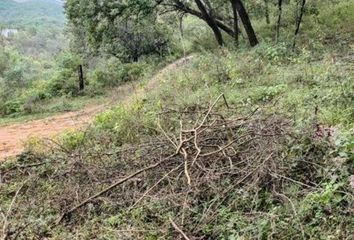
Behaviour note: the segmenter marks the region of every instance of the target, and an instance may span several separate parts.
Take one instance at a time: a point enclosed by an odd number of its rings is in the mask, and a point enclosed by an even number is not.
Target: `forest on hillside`
[[[52,75],[58,68],[57,62],[62,58],[63,52],[68,47],[68,42],[64,36],[64,31],[65,17],[62,4],[49,0],[39,0],[21,1],[5,0],[0,2],[0,77],[0,117],[6,116],[17,117],[22,114],[43,111],[32,106],[35,101],[45,98],[49,94],[49,90],[44,92],[40,89],[48,82]]]
[[[354,0],[65,0],[31,0],[21,1],[5,0],[0,2],[0,30],[17,30],[0,36],[0,133],[11,133],[13,120],[17,125],[30,126],[24,120],[35,118],[48,120],[45,116],[83,109],[90,104],[104,104],[104,110],[93,117],[89,122],[50,137],[32,136],[22,143],[23,153],[5,158],[0,165],[0,238],[5,239],[180,239],[188,240],[211,239],[231,240],[256,239],[354,239]]]
[[[37,27],[41,25],[46,25],[47,27],[55,25],[63,25],[65,21],[65,18],[62,7],[62,2],[54,0],[26,0],[22,1],[6,0],[2,0],[0,3],[0,23],[5,24],[12,27],[22,27],[26,26],[31,27]]]

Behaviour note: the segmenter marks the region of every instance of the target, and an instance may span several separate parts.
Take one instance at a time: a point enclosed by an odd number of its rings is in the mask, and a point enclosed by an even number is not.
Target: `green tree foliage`
[[[168,31],[154,15],[149,14],[142,18],[134,16],[127,16],[120,18],[112,16],[120,11],[120,5],[116,6],[114,2],[107,1],[100,3],[96,1],[76,0],[71,0],[66,2],[66,13],[70,21],[70,26],[75,41],[79,43],[83,39],[91,45],[95,51],[106,53],[114,56],[125,62],[137,61],[142,56],[157,54],[162,55],[167,52],[168,35]]]
[[[233,6],[240,16],[245,28],[248,37],[252,46],[256,45],[258,41],[253,29],[248,15],[243,3],[239,0],[225,1],[206,1],[202,2],[198,0],[194,1],[167,0],[157,1],[153,0],[137,1],[132,0],[128,1],[98,1],[76,0],[68,0],[65,5],[66,13],[71,24],[83,28],[89,33],[87,37],[96,50],[102,47],[117,57],[117,53],[127,55],[135,61],[141,56],[157,52],[161,54],[167,42],[166,29],[161,27],[162,23],[166,23],[168,21],[163,21],[166,16],[173,17],[171,13],[175,13],[181,16],[190,15],[204,21],[213,31],[219,45],[223,45],[224,41],[221,31],[233,37],[238,35],[238,30],[236,31],[231,27],[233,22],[237,22],[236,16],[230,21],[229,14]],[[177,22],[169,22],[174,29],[178,26]]]
[[[0,75],[5,85],[9,90],[24,87],[26,86],[30,79],[25,79],[25,73],[29,71],[28,64],[28,60],[22,56],[16,51],[8,48],[0,49]]]
[[[54,73],[57,69],[54,57],[66,47],[66,41],[63,34],[63,26],[65,18],[62,5],[59,1],[51,0],[37,0],[19,1],[5,0],[0,2],[0,30],[17,30],[13,34],[0,37],[0,115],[17,114],[24,111],[29,104],[44,98],[51,97],[49,85],[51,79],[58,75]]]
[[[52,95],[57,96],[69,94],[70,95],[76,95],[79,93],[78,82],[78,66],[82,63],[79,57],[68,52],[64,52],[59,55],[56,60],[57,64],[54,75],[49,83],[49,90]]]
[[[63,25],[65,21],[65,17],[62,10],[62,4],[60,1],[52,0],[32,0],[24,1],[4,0],[0,0],[0,22],[4,23],[13,27],[43,26],[50,26]]]
[[[17,99],[14,101],[10,101],[15,98],[19,89],[23,89],[29,85],[31,81],[29,72],[30,70],[28,59],[27,59],[22,56],[16,51],[12,49],[8,48],[0,48],[0,84],[1,88],[0,93],[0,114],[9,114],[16,111],[19,108]]]

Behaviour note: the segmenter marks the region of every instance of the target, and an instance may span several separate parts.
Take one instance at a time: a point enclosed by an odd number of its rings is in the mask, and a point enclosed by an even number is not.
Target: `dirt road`
[[[68,129],[76,129],[81,127],[87,124],[92,118],[97,113],[102,110],[102,106],[93,106],[77,112],[70,112],[59,115],[38,120],[31,121],[23,123],[18,123],[1,127],[0,128],[0,160],[4,159],[8,157],[17,155],[23,151],[23,142],[27,139],[34,136],[38,137],[51,137],[56,134]]]
[[[8,125],[0,127],[0,161],[12,156],[15,156],[23,151],[23,142],[27,140],[30,137],[50,138],[57,134],[69,129],[78,129],[87,125],[94,117],[96,115],[111,105],[126,101],[143,93],[140,88],[138,91],[135,84],[128,84],[115,90],[112,94],[112,98],[110,104],[86,107],[88,108],[81,111],[74,112],[70,112],[42,119],[27,122]],[[193,56],[187,56],[189,57],[182,58],[167,66],[156,74],[149,82],[146,87],[146,88],[150,90],[157,87],[158,84],[162,77],[169,71],[179,67],[189,61]]]

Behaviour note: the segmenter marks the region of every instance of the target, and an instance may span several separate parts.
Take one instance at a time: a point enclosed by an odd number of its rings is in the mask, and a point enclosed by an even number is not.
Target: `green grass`
[[[150,90],[136,99],[121,104],[97,116],[93,127],[81,132],[65,133],[53,146],[49,145],[50,153],[40,152],[24,153],[15,160],[0,165],[0,171],[6,173],[0,189],[0,209],[8,209],[18,189],[24,186],[15,202],[9,230],[15,230],[26,224],[31,224],[19,236],[24,237],[62,239],[177,239],[179,235],[169,222],[169,218],[173,218],[187,235],[207,239],[351,239],[354,222],[352,211],[354,196],[350,181],[354,173],[354,71],[352,64],[354,53],[350,44],[340,46],[336,41],[327,42],[321,38],[314,42],[310,36],[326,32],[331,25],[326,17],[320,28],[311,26],[312,15],[307,21],[299,42],[299,49],[294,52],[285,44],[264,43],[252,49],[229,50],[225,49],[199,53],[187,64],[166,72],[155,89]],[[184,130],[193,127],[194,121],[203,117],[210,105],[222,92],[230,108],[220,101],[214,109],[215,116],[223,115],[223,119],[241,119],[258,109],[253,127],[263,119],[270,119],[270,124],[262,130],[267,133],[268,128],[283,129],[287,134],[252,145],[251,149],[236,148],[235,162],[244,167],[242,153],[250,153],[245,172],[251,174],[245,183],[235,185],[235,175],[244,168],[228,169],[229,164],[219,166],[224,158],[210,159],[203,157],[198,160],[201,166],[189,166],[190,173],[194,179],[201,175],[203,180],[196,185],[188,186],[184,169],[158,184],[139,205],[130,208],[141,195],[158,181],[176,164],[183,164],[183,156],[179,155],[169,161],[165,166],[143,174],[103,195],[76,211],[57,226],[52,226],[62,213],[111,184],[175,151],[171,141],[178,141],[181,120]],[[345,14],[335,18],[343,27],[336,37],[342,43],[352,36],[347,32],[350,16],[343,10],[352,6],[350,1],[322,11],[323,18],[333,11]],[[209,141],[220,140],[227,142],[230,136],[225,123]],[[242,135],[248,129],[236,128],[234,135]],[[270,151],[275,154],[270,163],[265,162]],[[285,175],[276,177],[268,174],[278,172]],[[52,101],[47,107],[52,110],[56,106]],[[186,151],[192,151],[194,143],[190,143]],[[23,168],[37,163],[43,163],[37,167]]]
[[[201,104],[210,102],[219,93],[223,92],[230,103],[245,107],[260,108],[264,111],[283,114],[296,121],[299,125],[316,121],[327,126],[336,126],[348,129],[353,128],[354,111],[351,107],[354,103],[353,95],[354,87],[354,74],[353,70],[343,57],[333,62],[325,56],[320,60],[312,60],[306,53],[289,57],[274,55],[264,55],[264,47],[268,51],[277,51],[271,46],[258,46],[252,53],[240,52],[230,52],[221,57],[218,53],[204,55],[194,58],[191,64],[173,73],[167,73],[165,81],[155,95],[154,101],[160,101],[163,106],[175,105],[181,108],[194,104]],[[348,52],[349,57],[354,52]],[[317,116],[315,113],[318,108]]]
[[[85,107],[93,105],[99,105],[107,102],[110,97],[102,95],[104,96],[97,96],[93,98],[88,96],[76,97],[74,98],[58,97],[44,101],[39,102],[34,108],[34,112],[26,114],[23,113],[19,114],[15,114],[8,116],[0,118],[0,126],[6,125],[14,123],[20,123],[33,120],[40,119],[59,114],[72,111],[76,111],[83,110]]]
[[[15,216],[10,226],[15,229],[31,221],[32,225],[20,236],[51,237],[55,239],[75,238],[80,239],[119,239],[123,238],[152,239],[175,239],[176,233],[169,223],[169,218],[173,217],[188,235],[216,239],[287,239],[293,237],[297,239],[349,239],[354,225],[352,216],[348,212],[354,197],[349,182],[353,169],[354,157],[353,120],[353,69],[348,66],[345,56],[334,63],[325,55],[320,59],[313,59],[306,53],[283,56],[280,50],[271,46],[261,46],[251,51],[225,51],[197,55],[187,64],[166,73],[158,87],[135,99],[124,103],[98,116],[93,127],[83,132],[69,132],[56,139],[57,143],[51,147],[51,155],[41,151],[22,155],[16,160],[1,165],[0,171],[9,171],[5,185],[0,186],[2,208],[7,209],[16,191],[24,183],[26,191],[17,198]],[[215,112],[228,118],[244,117],[257,108],[259,119],[273,117],[273,124],[288,122],[288,135],[280,145],[265,145],[265,151],[280,151],[280,159],[273,163],[282,165],[279,170],[287,179],[281,181],[276,178],[271,181],[252,182],[254,176],[250,178],[248,184],[238,186],[223,195],[233,181],[233,174],[220,178],[217,168],[210,171],[209,187],[202,190],[186,186],[183,171],[175,176],[176,183],[164,181],[143,201],[132,209],[127,210],[146,190],[163,176],[168,169],[160,168],[118,188],[76,211],[59,226],[51,227],[63,212],[84,199],[97,193],[117,179],[121,179],[171,151],[171,145],[166,136],[178,136],[179,120],[183,119],[184,129],[192,126],[195,118],[201,118],[207,107],[220,93],[224,93],[231,110],[221,103],[216,106]],[[39,163],[48,163],[22,172],[8,169]],[[200,115],[191,119],[185,112],[199,111]],[[170,187],[179,194],[165,195]],[[26,174],[36,177],[25,182]],[[36,141],[32,149],[41,149]],[[184,209],[182,203],[188,200],[188,207]],[[38,203],[28,208],[29,201]],[[215,159],[200,158],[201,162]],[[177,157],[175,161],[180,164],[181,158]],[[159,124],[166,132],[162,134]],[[184,224],[180,221],[184,215]]]

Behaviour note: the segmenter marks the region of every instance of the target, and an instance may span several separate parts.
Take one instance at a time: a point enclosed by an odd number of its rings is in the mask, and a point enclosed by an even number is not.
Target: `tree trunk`
[[[180,16],[179,19],[179,28],[182,39],[184,36],[183,21],[183,16]]]
[[[196,4],[201,12],[206,22],[214,32],[214,35],[217,41],[220,46],[223,46],[224,44],[223,38],[220,30],[213,16],[209,13],[205,7],[205,6],[201,0],[195,0]]]
[[[84,81],[83,70],[83,66],[81,65],[79,65],[78,74],[79,72],[79,90],[82,91],[84,90],[85,86]]]
[[[235,6],[243,24],[249,40],[250,44],[252,47],[257,45],[259,43],[253,28],[247,12],[241,0],[232,0],[233,4],[235,4]]]
[[[240,33],[238,22],[238,15],[236,5],[235,6],[234,1],[230,0],[232,6],[233,14],[233,19],[234,23],[233,21],[234,35],[235,45],[238,46],[239,44],[239,31]]]
[[[207,8],[210,14],[211,15],[215,17],[214,14],[212,6],[209,0],[204,0],[202,1],[206,4],[204,5],[208,7]]]
[[[264,0],[265,6],[265,11],[266,23],[269,24],[270,24],[269,8],[268,1],[268,0]]]
[[[300,12],[297,16],[296,22],[296,26],[294,36],[293,44],[292,48],[294,52],[296,45],[296,39],[300,29],[300,27],[302,20],[305,8],[306,0],[302,0],[300,11]]]
[[[276,28],[276,43],[280,42],[279,41],[280,34],[280,30],[282,15],[282,2],[283,2],[282,0],[278,0],[278,16]]]
[[[174,7],[178,10],[191,15],[195,16],[204,21],[206,21],[205,17],[203,16],[201,12],[195,10],[187,6],[183,3],[178,0],[175,0],[175,2]],[[233,29],[228,26],[220,19],[216,18],[214,18],[216,24],[218,28],[222,30],[229,35],[233,37],[235,36]]]

